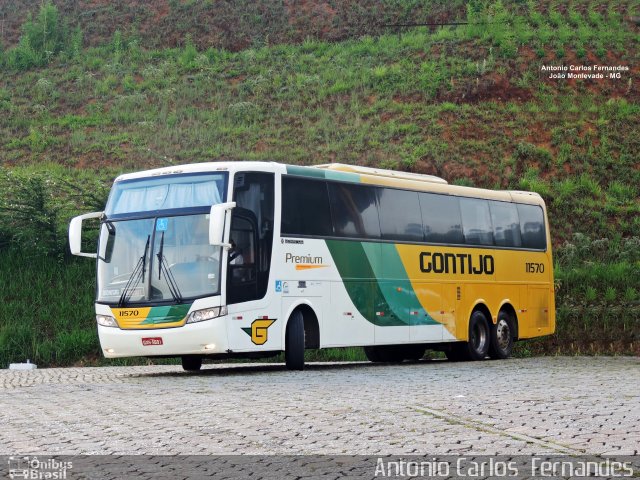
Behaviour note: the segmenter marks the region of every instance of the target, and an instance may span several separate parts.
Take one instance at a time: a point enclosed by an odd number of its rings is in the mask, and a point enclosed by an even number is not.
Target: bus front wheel
[[[514,331],[513,322],[508,313],[503,311],[499,313],[496,324],[491,326],[491,330],[489,354],[492,359],[506,359],[511,355],[514,344]]]
[[[202,358],[198,356],[181,356],[182,366],[185,371],[200,371],[202,364]]]
[[[293,313],[287,324],[285,339],[285,361],[287,369],[292,370],[304,370],[304,364],[305,339],[304,320],[302,313],[299,310]]]

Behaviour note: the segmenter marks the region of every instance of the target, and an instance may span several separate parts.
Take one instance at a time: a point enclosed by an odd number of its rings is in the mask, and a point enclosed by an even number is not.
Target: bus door
[[[256,260],[260,257],[257,220],[254,213],[244,208],[236,207],[233,211],[231,222],[230,238],[231,248],[228,254],[227,279],[227,304],[235,304],[259,299],[258,274],[257,276],[258,266]]]
[[[233,200],[237,206],[232,210],[231,225],[229,240],[231,247],[228,252],[226,264],[226,295],[229,318],[228,329],[229,346],[233,351],[280,350],[283,319],[279,318],[280,313],[279,304],[273,303],[273,292],[268,289],[272,252],[274,216],[274,174],[262,172],[238,172],[234,178]]]

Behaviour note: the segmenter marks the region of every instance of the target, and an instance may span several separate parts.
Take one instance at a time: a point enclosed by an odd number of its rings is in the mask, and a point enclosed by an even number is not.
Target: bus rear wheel
[[[182,366],[185,371],[200,371],[202,364],[202,358],[198,356],[194,356],[188,355],[190,356],[182,356],[181,358]]]
[[[285,361],[287,369],[292,370],[304,370],[305,335],[304,324],[304,319],[301,311],[297,310],[292,315],[287,323],[285,339]]]
[[[489,356],[494,359],[506,359],[511,355],[514,344],[514,326],[512,318],[508,313],[501,311],[498,316],[496,324],[491,326],[490,344],[489,351]]]

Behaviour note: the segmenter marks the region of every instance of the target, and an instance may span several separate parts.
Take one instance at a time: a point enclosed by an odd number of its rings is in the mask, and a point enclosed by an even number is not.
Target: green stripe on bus
[[[183,305],[162,306],[152,307],[146,319],[140,325],[171,323],[182,320],[187,314],[192,304],[185,304]]]
[[[360,175],[355,173],[338,171],[334,170],[314,168],[311,167],[287,165],[287,174],[307,177],[356,183],[360,183]]]
[[[424,312],[417,299],[405,272],[404,279],[400,278],[396,281],[378,281],[382,277],[381,250],[383,244],[354,242],[355,241],[326,240],[327,245],[350,298],[352,302],[362,316],[368,321],[378,326],[399,326],[436,324],[436,322]],[[403,268],[397,251],[390,261],[399,262],[393,271]],[[418,311],[423,315],[411,315],[412,311]],[[402,291],[396,291],[399,286]]]
[[[387,302],[391,306],[393,313],[406,325],[429,325],[438,324],[423,307],[418,298],[409,279],[401,259],[394,244],[389,243],[373,244],[365,244],[365,251],[369,250],[366,245],[378,245],[380,262],[371,262],[372,267],[376,278],[386,280],[378,280],[379,287]],[[372,251],[367,255],[370,259],[376,252]]]
[[[325,170],[321,169],[314,168],[302,166],[286,165],[287,174],[317,178],[325,179]]]

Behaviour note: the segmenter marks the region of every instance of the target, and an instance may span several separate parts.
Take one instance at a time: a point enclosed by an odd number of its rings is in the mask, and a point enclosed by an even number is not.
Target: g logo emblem
[[[253,343],[257,345],[262,345],[266,343],[268,339],[268,329],[277,319],[267,319],[257,319],[253,321],[250,328],[242,328],[242,330],[250,336]]]

